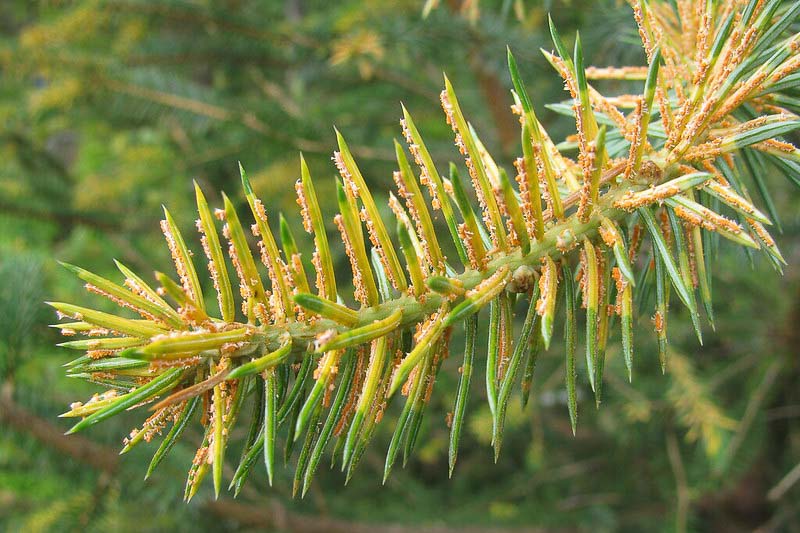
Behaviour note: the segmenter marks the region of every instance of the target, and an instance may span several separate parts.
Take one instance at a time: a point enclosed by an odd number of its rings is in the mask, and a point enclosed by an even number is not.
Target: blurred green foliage
[[[616,1],[478,2],[479,16],[459,11],[460,2],[443,2],[423,18],[419,0],[391,2],[114,0],[4,1],[0,5],[0,397],[0,529],[15,531],[241,530],[267,528],[312,531],[367,524],[393,524],[606,531],[798,529],[800,483],[783,490],[779,482],[799,461],[800,443],[797,353],[800,292],[799,201],[786,184],[773,180],[784,232],[778,240],[790,265],[781,279],[764,261],[723,249],[714,279],[717,332],[707,334],[705,347],[697,347],[687,318],[676,308],[671,325],[672,358],[665,377],[660,373],[646,310],[636,329],[638,360],[634,384],[627,384],[619,346],[609,347],[603,410],[594,411],[588,387],[581,388],[581,420],[577,438],[572,438],[561,379],[563,346],[555,344],[537,366],[533,400],[524,412],[515,400],[508,415],[506,443],[498,465],[491,462],[489,411],[474,399],[455,474],[448,481],[446,413],[452,409],[461,347],[457,339],[436,387],[416,458],[379,488],[388,433],[378,434],[357,476],[344,488],[342,474],[323,468],[305,501],[290,500],[290,469],[268,490],[264,476],[253,476],[239,500],[210,501],[210,490],[188,506],[179,502],[184,477],[201,434],[192,433],[149,482],[139,479],[154,447],[142,447],[112,463],[97,458],[112,458],[135,418],[104,423],[81,437],[96,447],[83,454],[64,446],[66,425],[56,418],[72,398],[91,396],[93,387],[64,378],[60,366],[69,356],[59,349],[43,299],[85,301],[80,285],[56,267],[55,257],[112,276],[111,255],[139,268],[168,266],[168,254],[156,225],[164,202],[187,230],[192,225],[193,177],[208,191],[224,189],[239,199],[237,159],[245,163],[258,194],[276,211],[292,212],[300,150],[317,176],[332,174],[333,124],[345,132],[373,190],[387,191],[392,169],[391,139],[399,136],[400,100],[411,110],[440,165],[457,158],[438,103],[442,71],[447,71],[482,138],[507,167],[517,149],[505,66],[505,44],[511,45],[538,106],[564,98],[561,85],[537,50],[550,45],[544,33],[547,6],[567,35],[583,27],[584,45],[596,65],[642,62],[629,9]],[[568,133],[570,124],[544,113],[549,128]],[[333,192],[333,180],[317,179],[320,197]],[[336,268],[349,269],[341,254]]]

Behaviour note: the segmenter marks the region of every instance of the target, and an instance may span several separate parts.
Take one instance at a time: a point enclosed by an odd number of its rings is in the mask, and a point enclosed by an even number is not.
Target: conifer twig
[[[64,334],[87,336],[62,346],[87,352],[67,365],[68,374],[107,386],[107,392],[74,404],[63,416],[80,418],[71,433],[140,405],[152,405],[153,415],[126,442],[125,452],[174,423],[153,463],[158,464],[198,409],[205,436],[190,470],[185,496],[190,499],[209,470],[219,491],[228,437],[249,397],[256,401],[244,451],[231,486],[238,493],[258,457],[263,457],[271,483],[278,441],[285,441],[284,456],[289,457],[302,436],[293,490],[306,492],[324,451],[336,440],[332,453],[349,480],[392,399],[407,396],[384,463],[387,476],[402,445],[405,463],[413,451],[451,336],[465,323],[469,343],[451,427],[450,472],[454,469],[472,374],[480,361],[474,360],[475,327],[488,330],[489,344],[483,381],[492,415],[495,458],[501,449],[506,406],[523,361],[522,395],[527,396],[539,346],[550,349],[555,324],[563,315],[566,345],[565,380],[572,431],[577,431],[579,366],[576,357],[579,335],[585,336],[587,380],[600,403],[605,353],[614,313],[620,315],[622,346],[629,379],[633,376],[634,300],[655,284],[656,305],[652,316],[663,371],[668,368],[667,312],[674,294],[687,309],[702,344],[702,309],[713,326],[708,240],[722,237],[741,247],[758,250],[780,271],[784,259],[766,228],[778,220],[762,175],[767,160],[800,185],[800,151],[781,137],[799,128],[797,99],[784,98],[787,77],[797,74],[797,35],[786,36],[799,9],[781,10],[779,0],[727,4],[719,10],[691,9],[689,0],[677,0],[677,16],[664,2],[631,2],[648,61],[646,68],[589,70],[579,36],[571,53],[551,21],[555,53],[544,54],[564,80],[573,104],[554,108],[575,118],[576,141],[556,146],[539,121],[509,49],[513,109],[520,119],[521,156],[515,161],[517,192],[505,169],[486,150],[447,77],[440,99],[467,170],[464,181],[453,163],[447,178],[439,172],[409,111],[403,107],[402,131],[412,158],[396,143],[398,194],[388,201],[396,220],[388,225],[343,135],[337,131],[336,223],[353,276],[350,287],[336,279],[321,204],[335,204],[318,196],[304,160],[296,188],[304,229],[313,235],[314,289],[287,220],[281,217],[277,234],[244,169],[240,169],[250,218],[240,218],[232,200],[223,194],[223,207],[212,212],[197,188],[198,225],[217,304],[211,306],[191,244],[167,210],[162,226],[179,279],[156,273],[160,287],[153,288],[122,264],[123,285],[68,265],[94,292],[139,315],[137,320],[60,302],[49,303],[69,322],[58,324]],[[603,97],[587,80],[610,77],[644,82],[640,96]],[[765,202],[764,212],[754,205],[742,180],[750,174]],[[516,336],[512,319],[516,306],[525,306],[525,324]],[[457,255],[448,258],[439,242],[451,238]],[[246,233],[251,218],[258,248],[251,250]],[[440,211],[448,231],[437,233],[435,211]],[[558,151],[565,146],[578,148],[574,160]],[[488,306],[491,319],[484,325],[477,314]],[[695,28],[695,39],[685,39],[684,28]],[[684,359],[673,361],[679,375]],[[479,202],[470,202],[470,184]],[[237,275],[227,276],[228,261]]]

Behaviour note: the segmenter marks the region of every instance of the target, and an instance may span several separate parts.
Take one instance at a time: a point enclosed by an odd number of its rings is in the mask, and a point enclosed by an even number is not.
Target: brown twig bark
[[[233,518],[243,526],[270,527],[283,531],[289,531],[301,533],[370,533],[378,531],[385,533],[484,533],[534,533],[544,531],[540,528],[524,528],[510,529],[502,528],[431,526],[421,525],[417,526],[357,523],[333,518],[299,514],[290,512],[276,500],[269,506],[255,506],[228,500],[210,501],[205,504],[209,511],[222,518]]]
[[[29,434],[46,446],[104,473],[113,474],[118,467],[119,457],[117,453],[81,436],[66,436],[61,429],[44,419],[39,417],[14,401],[11,394],[12,388],[8,382],[0,391],[0,423],[10,426],[14,430]]]

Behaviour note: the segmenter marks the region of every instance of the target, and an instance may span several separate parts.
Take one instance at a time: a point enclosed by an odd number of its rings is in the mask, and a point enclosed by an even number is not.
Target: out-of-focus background
[[[543,107],[565,97],[559,80],[538,50],[550,46],[545,15],[550,11],[568,41],[580,27],[588,62],[599,65],[643,62],[632,14],[623,2],[582,0],[369,1],[273,0],[55,0],[49,1],[3,0],[0,11],[0,529],[11,531],[231,531],[272,529],[286,531],[501,531],[800,530],[800,395],[797,356],[800,339],[800,197],[778,176],[766,176],[782,219],[778,242],[790,264],[781,277],[763,259],[724,247],[713,270],[717,331],[706,328],[705,346],[699,348],[683,311],[675,304],[670,325],[671,358],[666,376],[659,371],[648,310],[638,319],[635,382],[627,384],[617,339],[609,347],[603,407],[596,411],[587,384],[582,385],[578,434],[572,438],[563,390],[563,346],[556,342],[538,364],[532,401],[523,412],[516,397],[511,406],[502,456],[494,465],[489,444],[491,420],[476,383],[455,475],[448,481],[446,412],[452,409],[462,342],[454,340],[451,359],[440,375],[415,456],[381,488],[383,462],[391,424],[383,424],[357,474],[346,487],[339,471],[322,468],[305,500],[291,499],[291,469],[281,470],[272,489],[258,469],[237,501],[226,495],[214,502],[210,481],[189,505],[181,502],[184,479],[201,434],[194,428],[149,481],[141,481],[155,442],[120,458],[121,440],[141,418],[139,412],[111,420],[73,437],[61,435],[70,425],[57,417],[73,401],[89,397],[96,388],[64,377],[61,365],[74,355],[53,345],[60,340],[45,299],[104,305],[54,262],[62,259],[116,279],[113,257],[144,273],[171,268],[158,226],[163,202],[188,234],[194,224],[192,179],[197,179],[217,206],[221,189],[241,202],[237,163],[240,159],[272,214],[283,211],[300,231],[293,190],[300,150],[306,155],[322,201],[333,193],[333,124],[344,132],[364,173],[383,201],[394,171],[392,138],[399,138],[400,101],[410,109],[440,166],[459,159],[437,100],[444,70],[456,86],[466,113],[497,159],[508,168],[518,150],[518,127],[512,114],[504,46],[511,45],[542,119],[558,139],[574,126]],[[334,246],[337,268],[349,269],[341,249]],[[236,459],[241,435],[233,434],[230,457]]]

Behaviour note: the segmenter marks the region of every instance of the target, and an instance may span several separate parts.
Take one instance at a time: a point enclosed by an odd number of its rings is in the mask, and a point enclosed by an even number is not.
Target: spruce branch
[[[800,127],[796,91],[799,35],[785,35],[800,11],[777,0],[697,4],[682,0],[678,19],[669,2],[634,2],[632,7],[648,60],[646,68],[587,68],[579,35],[571,54],[551,21],[555,53],[542,51],[565,83],[572,101],[552,108],[575,118],[576,136],[556,146],[539,121],[509,48],[513,107],[520,121],[521,155],[514,163],[517,187],[484,146],[459,103],[455,89],[445,76],[441,104],[468,172],[463,181],[453,163],[446,178],[440,174],[409,111],[403,107],[402,132],[419,175],[413,169],[402,145],[395,142],[397,195],[389,195],[397,229],[395,242],[342,133],[337,131],[337,226],[353,273],[351,288],[337,282],[314,182],[303,158],[296,188],[304,229],[313,235],[313,288],[286,219],[281,214],[279,240],[274,237],[266,209],[240,168],[258,250],[249,247],[243,222],[229,197],[213,214],[200,188],[196,187],[200,238],[218,307],[207,306],[194,254],[167,210],[162,225],[179,280],[157,272],[155,289],[122,264],[123,285],[66,264],[93,291],[140,315],[136,320],[64,303],[50,303],[69,322],[59,324],[65,335],[86,335],[61,346],[88,352],[67,365],[69,374],[106,386],[108,390],[62,415],[81,419],[69,432],[78,431],[134,407],[148,405],[152,415],[126,439],[124,451],[153,438],[173,422],[149,469],[151,473],[199,412],[205,434],[189,473],[185,496],[190,499],[209,470],[219,494],[228,438],[246,404],[253,403],[244,451],[230,487],[238,494],[257,459],[263,457],[271,484],[275,468],[276,441],[284,439],[287,458],[301,440],[293,490],[305,494],[329,445],[350,479],[390,401],[406,396],[386,457],[384,480],[402,447],[404,464],[413,452],[426,408],[455,327],[464,324],[466,347],[451,426],[449,465],[454,468],[474,370],[476,329],[485,327],[489,338],[484,374],[495,458],[500,454],[506,408],[517,382],[527,400],[539,350],[550,347],[558,312],[563,309],[568,407],[574,433],[578,419],[576,346],[579,335],[585,336],[587,379],[600,404],[606,348],[617,315],[629,380],[634,369],[633,326],[637,301],[648,285],[655,285],[656,302],[652,318],[663,369],[667,369],[667,312],[673,293],[686,308],[702,344],[701,308],[712,325],[710,256],[720,236],[744,248],[761,250],[779,271],[784,261],[766,227],[778,220],[761,175],[768,160],[796,183],[800,182],[800,151],[781,137]],[[645,81],[641,95],[602,96],[589,81],[611,79]],[[763,198],[768,215],[755,206],[742,179],[749,173]],[[514,333],[514,308],[526,308],[522,331]],[[440,241],[452,238],[457,257],[446,257]],[[434,221],[440,214],[449,231],[437,233]],[[488,306],[489,322],[483,325],[476,314]],[[342,303],[351,293],[359,308]],[[240,310],[236,309],[234,282],[238,283]],[[260,276],[258,260],[266,267],[267,277]],[[478,202],[469,201],[470,184]]]

